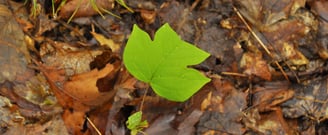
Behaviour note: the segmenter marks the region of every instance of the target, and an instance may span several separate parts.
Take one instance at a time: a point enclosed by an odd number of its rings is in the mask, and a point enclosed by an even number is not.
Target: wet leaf
[[[240,67],[245,70],[243,72],[248,75],[254,75],[262,78],[263,79],[267,80],[271,80],[271,75],[267,62],[264,60],[263,59],[261,55],[247,52],[245,53],[244,53],[242,58],[240,61]]]
[[[328,117],[326,114],[328,108],[327,101],[328,100],[327,89],[328,79],[325,78],[323,79],[308,81],[310,82],[306,85],[293,85],[294,89],[297,89],[297,92],[293,98],[282,104],[282,109],[285,116],[290,118],[294,118],[303,117],[301,116],[309,117],[314,120],[319,121],[321,121],[327,119]]]
[[[254,86],[254,88],[253,99],[252,104],[257,106],[259,112],[263,112],[267,111],[274,110],[281,104],[287,101],[293,97],[295,92],[291,89],[289,88],[289,84],[286,82],[267,82],[269,83],[264,83],[263,86]]]
[[[197,134],[203,134],[208,131],[213,130],[217,131],[217,133],[242,134],[245,132],[242,125],[238,120],[242,117],[243,112],[242,111],[246,106],[246,94],[235,89],[233,85],[228,81],[223,79],[215,78],[211,81],[216,89],[216,90],[211,93],[208,97],[205,102],[211,102],[206,107],[205,111],[201,117],[197,125]]]
[[[265,134],[271,132],[269,133],[278,134],[296,134],[294,129],[291,128],[287,123],[283,117],[282,113],[280,109],[277,109],[277,110],[273,112],[269,112],[265,114],[261,114],[261,116],[255,116],[259,114],[251,114],[257,112],[248,112],[246,115],[245,124],[247,128],[248,128],[252,129],[255,133],[256,134]],[[249,119],[256,119],[256,121],[252,121]],[[246,120],[247,118],[249,121]]]
[[[205,84],[211,80],[207,78],[194,69],[188,68],[186,66],[199,64],[201,62],[209,56],[209,54],[182,40],[179,37],[168,24],[164,24],[156,33],[153,42],[147,34],[135,25],[134,27],[123,54],[123,60],[128,71],[139,80],[149,83],[156,93],[161,96],[173,101],[185,101],[196,92]]]

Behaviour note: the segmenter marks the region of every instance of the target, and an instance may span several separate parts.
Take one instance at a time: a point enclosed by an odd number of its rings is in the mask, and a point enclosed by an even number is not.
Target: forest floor
[[[7,135],[69,134],[80,135],[98,134],[115,135],[131,134],[125,123],[131,114],[141,110],[143,121],[147,121],[148,125],[135,128],[140,134],[157,135],[189,135],[193,134],[206,135],[237,134],[314,134],[323,135],[328,134],[328,64],[328,1],[302,0],[282,0],[278,1],[262,0],[126,0],[126,7],[113,0],[69,0],[65,3],[60,0],[49,1],[35,0],[24,2],[24,0],[0,0],[0,134]],[[203,63],[189,67],[195,69],[212,80],[185,102],[173,102],[159,96],[145,83],[136,79],[126,70],[122,56],[134,24],[136,24],[153,38],[157,30],[165,23],[169,24],[179,35],[184,40],[211,54]]]

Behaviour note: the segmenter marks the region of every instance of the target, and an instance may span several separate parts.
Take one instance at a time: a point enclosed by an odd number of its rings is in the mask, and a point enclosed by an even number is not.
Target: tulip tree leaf
[[[199,49],[195,46],[180,39],[179,35],[167,24],[164,24],[155,34],[154,40],[152,40],[147,33],[142,30],[136,25],[134,25],[133,30],[129,38],[123,54],[123,60],[128,71],[135,77],[140,80],[150,84],[156,94],[169,100],[182,102],[188,99],[207,83],[211,80],[193,68],[189,68],[186,66],[196,65],[205,60],[210,55],[206,52]]]

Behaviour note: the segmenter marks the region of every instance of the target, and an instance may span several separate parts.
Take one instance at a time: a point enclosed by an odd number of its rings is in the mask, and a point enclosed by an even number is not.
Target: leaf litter
[[[327,45],[328,27],[326,1],[286,0],[278,1],[259,0],[251,1],[207,0],[185,1],[143,1],[128,1],[122,6],[112,1],[104,5],[104,1],[94,1],[98,6],[118,15],[121,19],[107,14],[99,15],[91,5],[83,4],[76,10],[79,0],[71,0],[60,7],[61,0],[56,0],[55,6],[59,11],[59,18],[52,18],[51,3],[37,1],[40,8],[35,18],[29,15],[31,4],[7,0],[0,2],[0,21],[2,29],[0,41],[0,116],[0,134],[115,134],[130,134],[126,122],[129,116],[138,111],[143,101],[142,120],[147,120],[149,126],[142,131],[149,134],[296,134],[327,134],[327,93],[326,89],[328,68],[326,61],[328,57]],[[183,40],[194,44],[211,55],[205,62],[192,67],[202,72],[213,80],[185,102],[181,103],[168,101],[147,90],[149,86],[137,80],[126,71],[122,58],[123,50],[132,30],[133,24],[137,24],[153,38],[159,27],[168,22]],[[233,8],[235,7],[250,27],[249,30]],[[65,23],[75,11],[77,11],[71,23]],[[74,20],[87,17],[88,21]],[[86,3],[90,1],[79,1]],[[259,41],[263,42],[264,46]]]

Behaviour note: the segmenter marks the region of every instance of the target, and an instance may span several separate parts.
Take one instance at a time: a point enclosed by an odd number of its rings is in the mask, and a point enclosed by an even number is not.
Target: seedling
[[[199,49],[195,46],[180,39],[178,35],[168,24],[164,24],[155,34],[154,40],[151,40],[148,34],[142,30],[136,25],[134,25],[133,30],[129,38],[123,54],[123,60],[128,71],[136,78],[149,84],[158,95],[172,101],[182,102],[187,100],[203,86],[211,80],[192,68],[188,68],[187,66],[195,65],[200,63],[210,56],[207,52]]]
[[[199,64],[206,59],[209,55],[208,53],[199,49],[193,45],[181,40],[177,33],[167,24],[164,24],[155,34],[154,40],[151,40],[148,34],[140,29],[137,25],[134,25],[132,32],[129,38],[123,54],[123,60],[128,71],[136,78],[149,84],[158,95],[172,101],[182,102],[188,99],[204,85],[210,81],[210,79],[204,76],[196,70],[188,67],[187,66]],[[131,130],[131,135],[135,135],[143,129],[143,128],[148,126],[147,121],[141,122],[142,112],[143,111],[139,111],[129,117],[127,123],[127,128]],[[140,109],[142,110],[142,104]]]
[[[146,127],[148,127],[148,122],[146,121],[142,121],[142,112],[140,111],[137,112],[129,116],[128,121],[126,121],[127,128],[131,130],[131,135],[135,135],[139,132],[144,134],[146,134],[141,131],[141,130]]]

